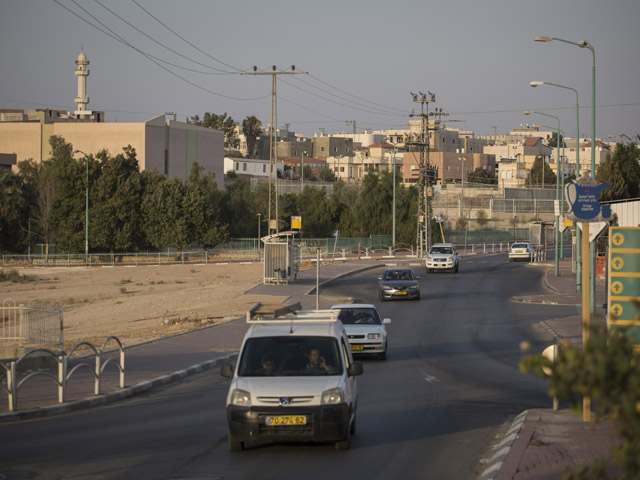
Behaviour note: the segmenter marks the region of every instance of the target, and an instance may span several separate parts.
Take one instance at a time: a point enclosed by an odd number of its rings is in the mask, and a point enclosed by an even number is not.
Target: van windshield
[[[343,366],[336,339],[331,337],[258,337],[248,339],[244,347],[238,370],[238,376],[297,376],[320,375],[340,375],[343,371]]]

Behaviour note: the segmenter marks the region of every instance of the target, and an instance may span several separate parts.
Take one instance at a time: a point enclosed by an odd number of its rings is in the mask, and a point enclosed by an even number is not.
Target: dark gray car
[[[379,277],[379,296],[380,300],[384,301],[388,299],[400,298],[404,298],[416,300],[420,300],[420,287],[418,282],[418,278],[410,267],[393,267],[385,269],[381,277]]]

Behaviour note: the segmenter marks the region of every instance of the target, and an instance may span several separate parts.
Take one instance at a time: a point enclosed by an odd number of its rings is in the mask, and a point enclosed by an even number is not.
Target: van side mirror
[[[358,362],[352,362],[350,366],[348,368],[347,372],[349,376],[355,376],[362,375],[363,373],[363,367],[362,363]]]
[[[385,318],[384,320],[383,318],[382,324],[385,325],[389,324],[391,323],[391,319],[389,318]]]
[[[223,364],[221,367],[220,373],[222,377],[231,378],[233,378],[234,374],[234,369],[232,365],[230,364]]]

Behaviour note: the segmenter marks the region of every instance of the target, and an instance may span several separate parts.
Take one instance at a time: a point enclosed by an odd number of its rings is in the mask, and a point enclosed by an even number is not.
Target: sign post
[[[601,191],[611,187],[607,184],[601,183],[599,184],[585,173],[582,177],[566,185],[565,190],[565,195],[571,209],[567,216],[569,220],[580,222],[582,231],[581,242],[582,252],[589,252],[590,241],[595,241],[596,234],[590,240],[589,229],[590,223],[603,222],[608,220],[611,216],[611,209],[609,205],[600,206],[599,195]],[[595,290],[591,293],[591,288],[582,288],[582,344],[584,353],[589,338],[590,318],[590,300],[595,301]],[[582,286],[591,285],[590,257],[583,253],[582,258]],[[583,421],[590,422],[590,412],[591,408],[590,397],[586,396],[583,399]]]

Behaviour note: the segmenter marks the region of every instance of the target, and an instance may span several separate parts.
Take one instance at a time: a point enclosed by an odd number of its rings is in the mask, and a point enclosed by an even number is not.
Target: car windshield
[[[336,339],[332,337],[301,337],[291,336],[281,337],[259,337],[248,339],[244,347],[239,365],[238,376],[296,376],[341,374],[343,367]]]
[[[338,318],[344,325],[381,325],[382,323],[377,310],[370,308],[344,308],[340,310]]]
[[[413,272],[410,270],[387,270],[384,274],[383,279],[388,281],[405,280],[413,280],[414,278]]]
[[[453,249],[450,247],[432,247],[430,253],[433,254],[453,254]]]
[[[519,243],[517,244],[513,244],[511,248],[527,248],[528,246],[528,244],[524,243]]]

